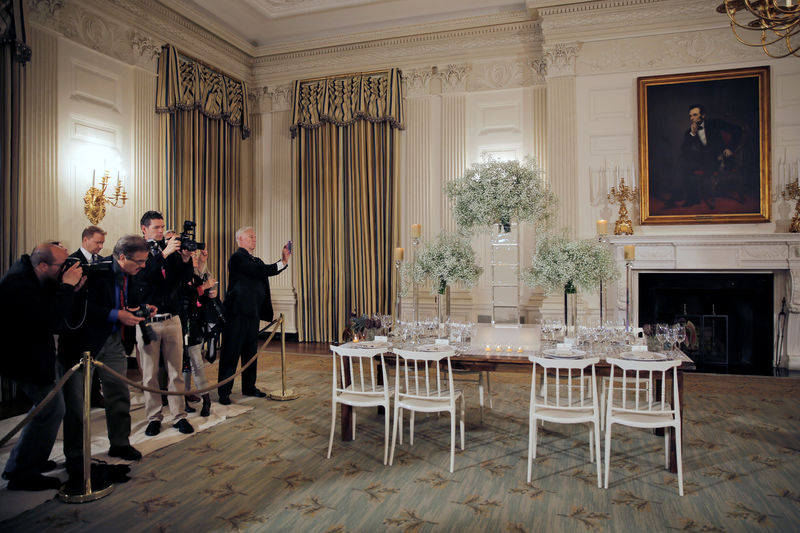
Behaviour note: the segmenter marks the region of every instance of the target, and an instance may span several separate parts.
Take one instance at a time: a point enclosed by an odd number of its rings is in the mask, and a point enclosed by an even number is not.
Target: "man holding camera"
[[[149,247],[142,237],[127,235],[117,241],[110,261],[98,262],[86,267],[87,280],[82,301],[73,306],[73,321],[77,316],[78,322],[68,323],[68,328],[61,337],[59,344],[59,355],[65,366],[72,366],[77,362],[84,351],[89,351],[94,358],[119,374],[125,375],[127,370],[127,355],[132,352],[136,336],[134,327],[144,320],[129,308],[129,289],[132,285],[131,279],[143,269],[148,259]],[[142,455],[129,442],[131,427],[129,386],[104,370],[100,369],[110,447],[108,455],[130,461],[140,460]],[[64,387],[66,410],[64,421],[64,451],[67,469],[71,479],[82,474],[83,372],[73,375]]]
[[[192,280],[193,270],[190,251],[181,249],[181,241],[177,236],[164,240],[165,225],[163,215],[155,211],[148,211],[141,217],[141,231],[150,248],[145,268],[134,278],[135,286],[129,305],[134,307],[147,304],[157,307],[157,314],[146,318],[145,324],[151,326],[155,339],[148,338],[147,331],[142,328],[137,328],[137,341],[140,349],[143,384],[147,387],[158,389],[159,358],[163,357],[168,379],[167,389],[171,392],[181,392],[185,389],[182,373],[183,339],[180,317],[181,303],[180,290]],[[144,392],[146,415],[148,422],[145,432],[146,436],[155,436],[160,432],[163,415],[160,394]],[[183,397],[176,395],[168,395],[168,405],[173,418],[173,427],[185,434],[193,433],[194,429],[186,419]]]
[[[257,338],[261,319],[271,321],[273,317],[273,312],[268,277],[276,275],[286,269],[291,252],[287,245],[283,247],[281,260],[274,264],[267,264],[253,255],[256,245],[256,236],[253,227],[243,227],[236,231],[236,241],[239,247],[230,258],[228,289],[226,294],[225,305],[227,315],[223,335],[223,342],[218,375],[218,382],[234,375],[239,359],[244,367],[257,353]],[[253,362],[242,374],[242,392],[244,396],[265,397],[265,393],[256,388],[257,363]],[[219,387],[219,402],[223,405],[229,405],[233,382]]]
[[[52,243],[45,243],[37,246],[30,255],[24,255],[17,261],[0,281],[0,334],[5,344],[0,361],[0,373],[16,381],[34,405],[35,410],[52,390],[60,373],[57,368],[54,337],[71,307],[75,290],[80,288],[85,280],[78,264],[66,265],[68,253],[63,247]],[[9,480],[8,490],[39,490],[58,489],[61,484],[60,479],[41,475],[56,466],[48,460],[64,414],[63,397],[59,391],[25,427],[6,464],[3,477]]]

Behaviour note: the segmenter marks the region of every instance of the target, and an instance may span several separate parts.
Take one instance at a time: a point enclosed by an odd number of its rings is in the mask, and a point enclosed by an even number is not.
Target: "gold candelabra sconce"
[[[634,235],[632,222],[629,216],[626,201],[634,201],[638,196],[638,189],[634,187],[630,187],[625,184],[624,177],[621,177],[617,186],[612,186],[607,197],[610,202],[620,204],[617,220],[614,227],[614,235]]]
[[[794,215],[790,224],[790,232],[796,233],[800,232],[800,180],[795,181],[787,184],[781,194],[781,195],[785,200],[789,201],[796,200]]]
[[[96,187],[95,182],[95,172],[93,172],[92,184],[84,196],[84,212],[88,219],[93,224],[97,224],[105,217],[106,211],[106,204],[119,208],[123,207],[128,197],[118,173],[117,182],[113,189],[113,194],[106,195],[108,188],[108,183],[111,178],[109,171],[105,171],[100,181],[100,188]]]

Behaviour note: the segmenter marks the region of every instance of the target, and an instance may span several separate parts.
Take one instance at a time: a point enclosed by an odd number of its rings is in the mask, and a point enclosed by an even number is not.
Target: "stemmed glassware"
[[[669,326],[664,323],[658,323],[656,326],[656,338],[659,343],[659,350],[662,350],[669,337]]]
[[[674,350],[678,350],[680,346],[686,339],[686,330],[685,325],[681,324],[682,323],[678,323],[673,326],[673,338],[675,342]]]

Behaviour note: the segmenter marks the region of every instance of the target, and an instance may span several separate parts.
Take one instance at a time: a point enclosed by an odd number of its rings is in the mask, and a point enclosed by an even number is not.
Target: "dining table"
[[[452,369],[474,372],[502,372],[531,374],[533,363],[529,360],[530,356],[543,356],[545,350],[553,350],[556,346],[556,342],[544,341],[534,350],[509,351],[501,346],[499,350],[485,349],[467,344],[455,343],[451,346],[456,354],[451,360]],[[679,349],[658,351],[669,359],[682,361],[677,370],[677,376],[679,415],[681,419],[681,431],[683,436],[683,416],[685,404],[683,390],[684,371],[694,371],[696,367],[692,359]],[[622,344],[609,344],[587,353],[587,357],[599,357],[600,361],[595,366],[597,376],[609,376],[611,365],[607,360],[629,351],[632,347]],[[351,420],[353,407],[341,404],[341,429],[342,441],[353,441]],[[391,351],[393,347],[412,349],[423,344],[410,345],[404,342],[390,342],[381,343],[361,343],[361,346],[386,346],[386,353],[384,359],[387,365],[394,365],[394,358]],[[670,451],[668,465],[670,472],[677,473],[676,440],[674,430],[670,428]],[[360,343],[347,343],[351,346],[356,346]],[[674,402],[671,393],[670,400]]]

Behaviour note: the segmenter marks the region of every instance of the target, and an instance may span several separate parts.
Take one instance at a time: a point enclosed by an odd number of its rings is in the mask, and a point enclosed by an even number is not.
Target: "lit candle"
[[[353,341],[355,343],[359,342],[359,340],[357,336],[354,336]]]
[[[490,352],[491,350],[491,346],[487,344],[485,347],[485,351]]]
[[[96,169],[93,169],[92,188],[93,187],[95,187],[95,175]]]
[[[608,232],[608,224],[606,220],[602,219],[596,221],[597,233],[599,235],[606,235]]]
[[[394,256],[396,261],[403,261],[404,255],[404,248],[400,247],[396,247],[398,248],[395,248],[395,252]]]
[[[627,261],[631,261],[635,260],[635,246],[633,245],[625,245],[624,248],[624,259]]]
[[[496,351],[499,352],[501,351],[501,345],[496,345]]]
[[[506,352],[512,352],[512,347],[511,345],[507,345],[506,350]]]
[[[411,228],[412,232],[412,237],[415,238],[419,238],[421,235],[421,225],[419,224],[412,224]]]
[[[523,352],[523,348],[524,347],[520,346],[517,349],[518,354]]]

